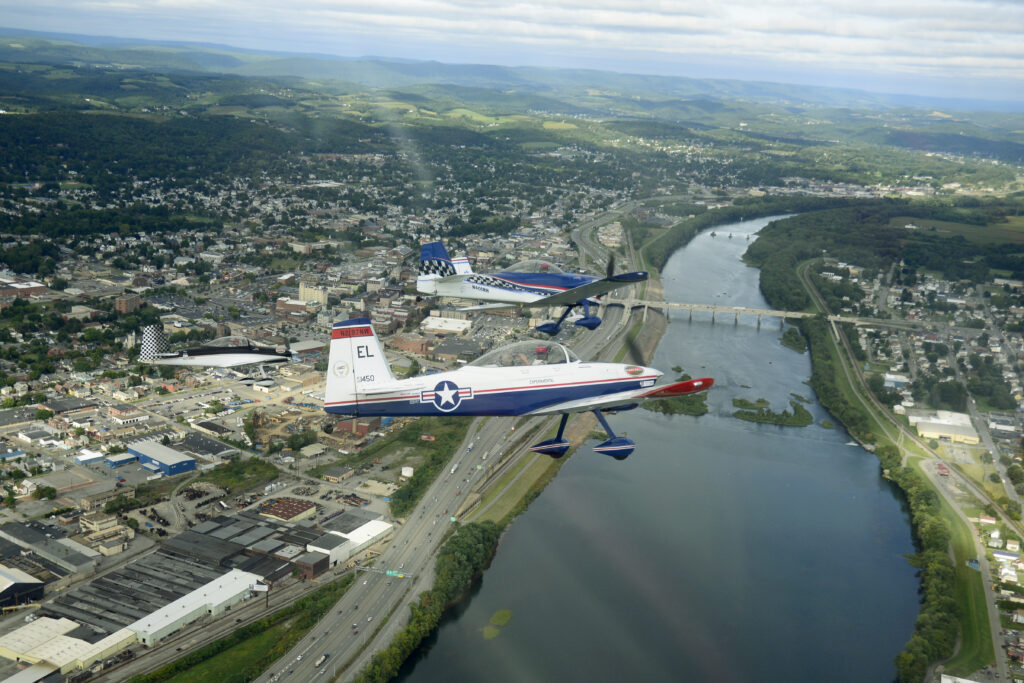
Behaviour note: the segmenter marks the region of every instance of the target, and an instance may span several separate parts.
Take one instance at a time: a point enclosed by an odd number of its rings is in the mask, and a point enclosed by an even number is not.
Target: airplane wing
[[[517,308],[523,304],[513,303],[490,303],[457,308],[458,311],[494,310]]]
[[[601,295],[630,284],[644,281],[648,279],[648,273],[643,271],[623,273],[591,282],[574,288],[539,298],[532,302],[521,304],[526,307],[541,307],[561,305],[574,305],[585,299]]]
[[[597,409],[612,409],[638,403],[643,400],[676,397],[696,393],[709,389],[714,383],[713,378],[701,378],[648,388],[639,388],[602,396],[592,397],[567,401],[550,405],[525,414],[530,415],[544,415],[568,413],[585,412]]]

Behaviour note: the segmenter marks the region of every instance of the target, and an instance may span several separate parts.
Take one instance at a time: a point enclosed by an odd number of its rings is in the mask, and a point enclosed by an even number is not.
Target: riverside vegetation
[[[740,398],[734,398],[732,402],[734,407],[740,409],[733,413],[734,417],[747,421],[785,426],[795,426],[802,427],[810,425],[813,421],[813,417],[808,410],[795,400],[790,401],[793,412],[784,411],[778,412],[770,410],[770,403],[765,399],[759,399],[754,402]]]

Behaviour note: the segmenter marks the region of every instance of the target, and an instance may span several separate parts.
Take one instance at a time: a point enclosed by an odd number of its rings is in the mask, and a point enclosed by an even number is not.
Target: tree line
[[[369,665],[354,680],[358,683],[382,683],[392,680],[398,673],[408,657],[419,647],[420,643],[436,629],[445,610],[463,596],[489,563],[497,546],[501,528],[491,521],[461,525],[453,536],[443,545],[436,561],[436,578],[434,588],[419,595],[419,600],[410,605],[411,617],[408,625],[393,638],[390,646],[374,655]]]

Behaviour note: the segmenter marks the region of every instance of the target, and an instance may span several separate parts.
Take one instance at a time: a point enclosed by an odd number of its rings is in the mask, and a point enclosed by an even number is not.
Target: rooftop
[[[144,441],[136,443],[130,445],[129,448],[132,452],[149,457],[162,463],[168,466],[195,460],[191,457],[183,454],[176,450],[154,441]]]
[[[141,633],[155,633],[178,622],[184,614],[190,614],[205,606],[214,606],[230,599],[260,581],[261,576],[237,570],[232,571],[189,593],[151,614],[128,626],[131,630]]]

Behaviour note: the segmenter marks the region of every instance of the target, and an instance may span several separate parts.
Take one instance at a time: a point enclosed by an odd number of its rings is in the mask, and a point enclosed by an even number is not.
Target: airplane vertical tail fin
[[[436,241],[421,245],[419,273],[421,277],[430,275],[438,277],[444,277],[449,275],[456,274],[456,270],[448,253],[441,241]]]
[[[146,362],[159,359],[161,355],[170,352],[170,346],[165,332],[162,325],[157,324],[144,327],[142,331],[142,337],[140,349],[139,361]]]
[[[378,384],[386,384],[394,382],[384,351],[373,329],[369,318],[357,318],[333,324],[331,337],[324,404],[326,412],[358,415],[357,392],[363,392]]]
[[[469,264],[469,260],[464,256],[459,256],[453,259],[448,254],[443,242],[429,242],[420,247],[420,273],[416,280],[416,291],[425,294],[434,294],[436,290],[435,280],[452,275],[467,275],[473,272],[473,268]]]

